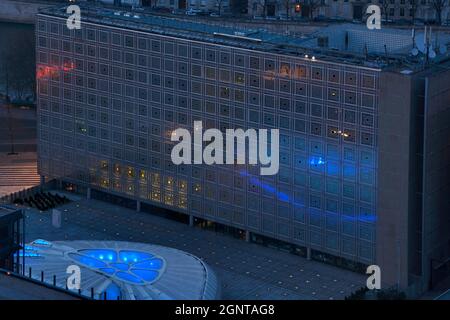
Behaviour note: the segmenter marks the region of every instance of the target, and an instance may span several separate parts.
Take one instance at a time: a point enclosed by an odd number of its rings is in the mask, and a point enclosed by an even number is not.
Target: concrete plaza
[[[222,283],[222,299],[342,299],[365,284],[366,280],[365,276],[307,259],[274,249],[236,239],[229,236],[193,227],[146,213],[142,213],[95,200],[78,199],[78,200],[58,208],[62,213],[62,228],[54,228],[51,223],[51,211],[41,212],[34,209],[26,209],[26,232],[27,242],[40,238],[48,240],[107,240],[144,242],[173,247],[193,254],[201,258],[215,270]]]

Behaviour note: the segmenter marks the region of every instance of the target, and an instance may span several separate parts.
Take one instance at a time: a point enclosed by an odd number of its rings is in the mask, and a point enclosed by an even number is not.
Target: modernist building
[[[66,187],[92,197],[117,199],[138,210],[160,211],[195,222],[227,228],[252,241],[276,243],[311,258],[365,270],[366,265],[380,264],[383,285],[396,285],[420,292],[428,287],[433,267],[449,258],[449,215],[449,144],[450,80],[445,54],[439,54],[432,64],[424,67],[423,57],[408,56],[412,43],[409,32],[373,31],[343,27],[327,38],[328,29],[318,38],[296,39],[263,32],[246,32],[146,15],[124,16],[102,8],[87,7],[83,9],[83,26],[81,30],[68,30],[64,8],[52,8],[41,11],[36,25],[37,41],[39,171],[42,176],[59,179]],[[243,165],[174,165],[170,157],[173,144],[170,140],[172,130],[182,127],[192,131],[195,120],[202,120],[205,128],[280,128],[280,170],[276,176],[259,176],[259,166]]]
[[[220,298],[220,284],[214,272],[204,261],[192,255],[176,249],[142,243],[114,241],[59,241],[51,242],[41,239],[37,239],[26,246],[25,261],[30,278],[50,283],[59,288],[66,289],[67,268],[75,263],[79,266],[82,276],[80,280],[80,295],[102,300],[212,300]]]

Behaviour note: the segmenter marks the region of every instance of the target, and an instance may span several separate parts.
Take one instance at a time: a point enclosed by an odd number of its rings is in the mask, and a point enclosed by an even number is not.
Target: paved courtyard
[[[27,242],[40,238],[48,240],[118,240],[152,243],[180,249],[193,254],[203,259],[215,270],[222,283],[222,298],[230,299],[342,299],[358,288],[364,285],[366,280],[364,276],[287,253],[236,239],[229,236],[200,229],[145,213],[140,213],[103,202],[92,200],[81,199],[60,207],[63,215],[61,228],[56,228],[51,225],[51,212],[42,213],[33,209],[26,209],[26,226]]]

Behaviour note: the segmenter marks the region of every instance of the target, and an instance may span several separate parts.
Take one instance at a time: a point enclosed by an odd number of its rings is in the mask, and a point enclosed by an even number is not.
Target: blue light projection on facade
[[[68,253],[69,257],[78,263],[84,266],[118,280],[134,284],[148,284],[157,280],[162,273],[165,266],[164,260],[152,254],[138,251],[128,250],[122,250],[118,251],[111,249],[85,249],[74,252]]]
[[[310,160],[310,165],[313,166],[320,166],[325,164],[325,162],[322,157],[311,157]]]
[[[245,170],[240,172],[240,175],[248,178],[251,183],[262,188],[263,189],[268,192],[275,195],[280,201],[292,204],[294,207],[301,208],[301,207],[306,208],[305,204],[295,200],[285,193],[278,191],[276,187],[261,181],[259,178],[252,176]],[[323,171],[327,164],[327,172],[331,176],[337,174],[338,170],[337,164],[333,163],[329,163],[319,156],[313,156],[308,160],[312,170]],[[376,221],[376,215],[372,213],[368,212],[361,213],[359,216],[355,215],[347,215],[344,213],[341,215],[335,212],[327,212],[327,215],[332,216],[341,216],[341,219],[347,221],[355,221],[372,223]],[[346,170],[348,175],[354,175],[356,170],[353,166],[347,169],[344,168],[344,175]]]

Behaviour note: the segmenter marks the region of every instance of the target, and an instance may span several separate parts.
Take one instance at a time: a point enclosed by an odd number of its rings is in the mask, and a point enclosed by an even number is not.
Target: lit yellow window
[[[160,202],[161,201],[160,196],[160,191],[158,190],[153,190],[151,194],[151,199],[154,201]]]
[[[135,174],[134,168],[130,167],[127,168],[127,173],[128,177],[132,178],[136,175]]]
[[[101,186],[107,188],[109,184],[108,180],[106,179],[102,179],[101,182]]]
[[[187,192],[187,182],[184,180],[180,180],[179,183],[179,191],[181,192],[185,192],[183,193]]]
[[[174,179],[171,177],[166,177],[165,182],[165,184],[166,188],[171,189],[173,189],[174,185]]]
[[[171,194],[166,194],[165,197],[165,204],[169,205],[173,205],[173,195]]]
[[[187,208],[187,201],[186,197],[180,197],[179,200],[178,206],[181,208]]]

